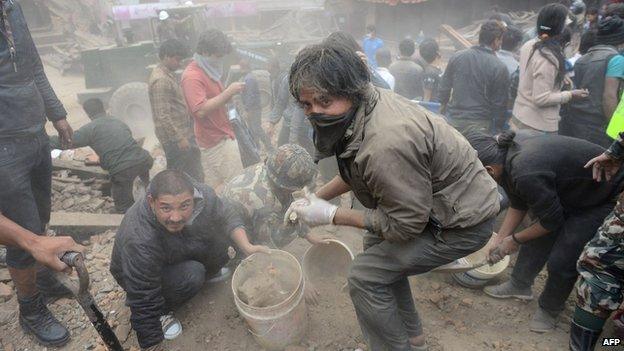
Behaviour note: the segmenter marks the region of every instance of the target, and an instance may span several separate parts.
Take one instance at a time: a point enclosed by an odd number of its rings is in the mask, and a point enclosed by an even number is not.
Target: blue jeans
[[[24,228],[37,234],[43,234],[45,226],[49,221],[51,209],[51,178],[52,166],[48,136],[43,131],[39,134],[30,136],[0,139],[0,213]],[[7,251],[7,265],[12,268],[23,269],[31,267],[35,262],[34,258],[27,252],[16,247],[8,246]]]

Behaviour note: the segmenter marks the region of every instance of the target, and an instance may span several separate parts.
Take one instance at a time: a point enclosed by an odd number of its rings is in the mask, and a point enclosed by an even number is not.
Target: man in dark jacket
[[[110,270],[113,276],[126,292],[131,312],[132,327],[136,331],[139,344],[143,349],[160,350],[163,340],[177,337],[182,331],[180,323],[173,316],[171,311],[194,296],[203,285],[207,277],[212,277],[211,282],[228,277],[229,271],[223,268],[228,261],[228,248],[233,241],[245,256],[257,252],[267,252],[268,248],[250,244],[242,221],[233,206],[219,199],[210,187],[195,182],[188,176],[176,170],[165,170],[154,177],[149,187],[147,196],[133,205],[125,215],[116,236],[112,254]]]
[[[483,132],[489,132],[493,129],[500,129],[505,123],[509,85],[509,74],[506,67],[497,57],[495,53],[501,46],[504,29],[498,21],[487,21],[481,27],[479,37],[479,45],[456,53],[449,61],[440,86],[439,94],[442,114],[446,114],[449,120],[458,130],[463,131],[470,127],[477,128]]]
[[[41,235],[50,218],[51,200],[51,163],[49,142],[45,130],[46,117],[51,121],[66,145],[71,144],[72,130],[66,119],[67,113],[48,82],[40,59],[30,34],[19,3],[12,0],[0,0],[0,183],[0,213],[28,231]],[[17,292],[20,323],[24,330],[34,335],[37,341],[45,345],[61,346],[69,340],[70,334],[47,309],[36,285],[35,259],[26,251],[10,245],[7,249],[7,264]]]
[[[99,156],[101,167],[110,173],[112,186],[111,191],[117,212],[124,213],[134,202],[132,190],[134,180],[139,176],[145,185],[149,182],[149,171],[153,164],[153,160],[149,153],[138,145],[134,139],[128,126],[122,121],[106,114],[102,101],[98,99],[89,99],[83,105],[84,110],[92,121],[79,129],[74,134],[72,148],[90,146],[95,152]],[[52,136],[50,140],[52,148],[62,148],[57,136]]]
[[[577,61],[574,67],[574,79],[577,89],[588,89],[590,98],[584,99],[572,99],[567,107],[567,113],[562,114],[559,129],[559,134],[583,139],[607,148],[613,140],[606,135],[607,126],[617,106],[620,96],[620,85],[624,75],[624,57],[618,53],[624,46],[624,21],[618,17],[611,17],[600,22],[596,39],[598,45],[591,47],[588,52]]]

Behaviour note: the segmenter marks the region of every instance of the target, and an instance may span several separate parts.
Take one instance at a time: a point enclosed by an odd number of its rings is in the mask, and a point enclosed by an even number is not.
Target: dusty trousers
[[[411,351],[409,338],[423,334],[422,324],[414,303],[408,279],[409,276],[425,273],[435,268],[465,256],[482,248],[490,238],[493,231],[494,219],[490,219],[473,227],[464,229],[444,229],[440,234],[436,234],[432,226],[428,225],[422,233],[412,240],[405,242],[391,242],[367,232],[364,237],[364,252],[358,255],[352,263],[348,278],[350,294],[362,332],[371,351]]]

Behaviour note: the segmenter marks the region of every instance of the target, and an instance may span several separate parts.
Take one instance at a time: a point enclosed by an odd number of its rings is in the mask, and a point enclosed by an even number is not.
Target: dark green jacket
[[[76,148],[90,146],[100,158],[101,167],[112,175],[114,175],[133,166],[138,164],[147,163],[151,158],[150,154],[145,150],[139,146],[133,137],[129,127],[123,122],[116,118],[102,114],[95,117],[92,121],[75,131],[73,137],[73,147]],[[52,148],[60,148],[59,136],[51,136],[50,140]]]

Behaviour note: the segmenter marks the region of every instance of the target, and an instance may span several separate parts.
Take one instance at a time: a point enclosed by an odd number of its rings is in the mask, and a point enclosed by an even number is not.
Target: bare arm
[[[230,237],[237,247],[242,251],[245,256],[248,256],[256,252],[262,252],[269,253],[268,247],[258,245],[254,245],[250,242],[246,232],[243,227],[238,227],[231,232]]]
[[[365,229],[364,213],[362,211],[350,209],[339,207],[336,212],[333,222],[333,224],[338,225],[348,226],[355,227],[361,229]]]
[[[328,201],[334,199],[334,198],[343,194],[351,190],[351,187],[338,175],[333,178],[333,179],[323,186],[316,192],[316,196],[320,198]]]
[[[31,232],[20,226],[1,214],[0,215],[0,244],[19,247],[31,253],[37,261],[57,271],[63,271],[68,269],[68,266],[61,262],[59,258],[64,252],[70,251],[83,252],[85,248],[76,243],[71,237],[55,237],[39,236]]]
[[[551,232],[545,228],[544,228],[538,221],[529,227],[515,234],[516,239],[521,242],[524,243],[543,236]]]
[[[498,235],[502,239],[510,235],[515,232],[515,231],[521,223],[524,218],[526,214],[526,211],[524,211],[512,208],[509,208],[501,225]]]
[[[602,103],[604,114],[609,121],[614,113],[617,107],[618,103],[618,96],[617,96],[619,85],[619,79],[611,77],[606,77],[604,85],[604,90],[602,99]]]
[[[201,118],[205,118],[212,112],[222,107],[231,100],[234,95],[239,93],[244,87],[244,83],[238,82],[234,82],[220,94],[213,98],[207,99],[204,102],[199,108],[197,112],[197,116]]]

